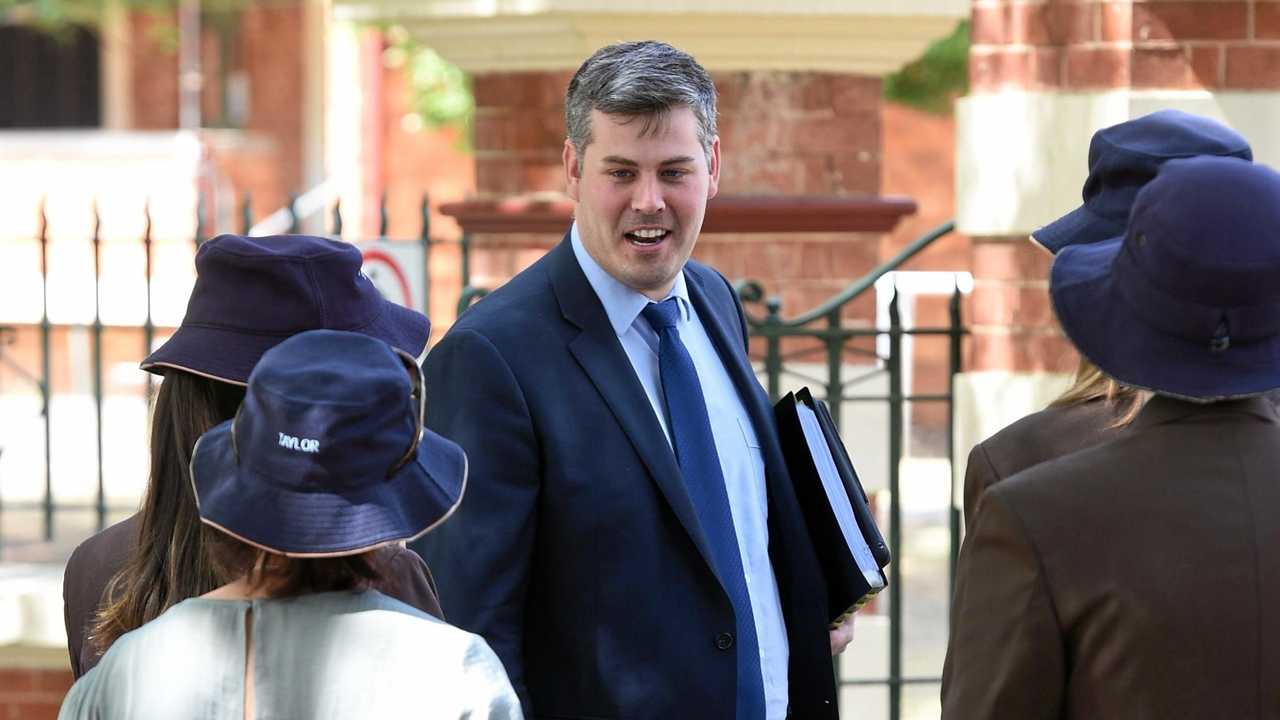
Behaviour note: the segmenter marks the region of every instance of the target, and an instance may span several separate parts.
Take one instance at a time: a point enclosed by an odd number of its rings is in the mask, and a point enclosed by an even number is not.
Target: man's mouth
[[[671,234],[669,230],[662,228],[641,228],[623,233],[628,241],[634,244],[642,246],[651,246],[660,243]]]

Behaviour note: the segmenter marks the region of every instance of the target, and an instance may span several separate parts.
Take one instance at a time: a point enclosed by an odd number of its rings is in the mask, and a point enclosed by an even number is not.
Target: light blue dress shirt
[[[668,297],[676,297],[683,313],[677,329],[692,358],[699,377],[725,482],[757,633],[768,720],[785,718],[788,702],[788,645],[777,585],[768,552],[768,509],[762,450],[747,411],[688,297],[684,272],[680,272]],[[659,336],[641,316],[642,311],[652,300],[609,275],[584,248],[575,223],[571,231],[571,245],[578,262],[601,303],[647,395],[652,408],[670,444],[670,431],[663,402],[658,358]]]

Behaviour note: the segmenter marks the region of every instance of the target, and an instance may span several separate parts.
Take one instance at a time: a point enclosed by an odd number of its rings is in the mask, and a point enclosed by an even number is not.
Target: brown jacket
[[[140,517],[136,515],[111,526],[81,543],[73,552],[65,569],[63,589],[64,601],[64,619],[73,674],[78,679],[100,660],[87,638],[108,582],[124,565],[136,544]],[[433,580],[425,563],[415,552],[395,546],[384,549],[385,577],[375,587],[388,595],[437,617],[443,618]]]
[[[1263,398],[1199,405],[1156,396],[1125,433],[1114,441],[1033,467],[988,490],[960,556],[950,639],[942,686],[943,718],[950,720],[1016,719],[1021,720],[1228,718],[1258,720],[1280,718],[1280,462],[1280,417],[1271,403]]]
[[[1119,407],[1113,403],[1099,399],[1068,406],[1053,406],[1021,418],[974,447],[968,455],[964,481],[964,516],[967,527],[971,527],[979,500],[985,490],[994,484],[1032,466],[1114,439],[1124,429],[1113,427],[1119,418]]]

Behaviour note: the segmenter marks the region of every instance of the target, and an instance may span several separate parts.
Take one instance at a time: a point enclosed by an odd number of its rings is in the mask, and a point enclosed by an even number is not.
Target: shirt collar
[[[1154,395],[1144,406],[1135,419],[1132,426],[1138,428],[1178,421],[1188,416],[1197,415],[1245,414],[1271,423],[1280,423],[1280,393],[1272,392],[1258,396],[1204,403],[1193,402],[1159,394]]]
[[[589,283],[602,304],[615,333],[620,336],[627,332],[644,309],[652,300],[643,294],[623,284],[601,267],[583,246],[576,223],[571,228],[570,235],[571,245],[576,258]],[[683,271],[677,274],[672,288],[665,299],[677,297],[683,320],[689,320],[691,309],[685,277]]]

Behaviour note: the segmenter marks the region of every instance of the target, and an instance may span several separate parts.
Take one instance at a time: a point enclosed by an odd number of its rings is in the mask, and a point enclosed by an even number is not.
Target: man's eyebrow
[[[633,167],[638,167],[638,163],[630,159],[619,156],[607,156],[601,160],[603,163]],[[679,156],[664,160],[659,164],[664,165],[685,164],[695,162],[696,158],[689,156]]]

